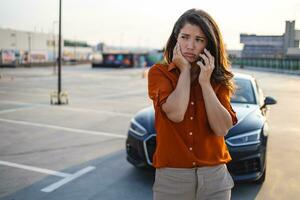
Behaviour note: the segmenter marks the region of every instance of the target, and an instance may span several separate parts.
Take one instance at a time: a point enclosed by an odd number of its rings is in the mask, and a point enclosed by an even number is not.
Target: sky
[[[300,0],[250,0],[246,1],[238,0],[228,0],[224,1],[218,0],[186,0],[182,1],[166,0],[62,0],[62,28],[64,39],[78,40],[85,41],[93,45],[103,41],[106,45],[123,46],[146,47],[162,49],[165,44],[172,30],[174,24],[180,15],[185,11],[191,8],[203,9],[211,15],[219,25],[222,35],[228,49],[235,50],[242,49],[242,44],[240,44],[240,33],[263,35],[281,35],[284,33],[286,20],[296,20],[296,29],[300,30]],[[0,0],[0,27],[20,30],[25,31],[35,31],[47,33],[58,33],[59,0]]]

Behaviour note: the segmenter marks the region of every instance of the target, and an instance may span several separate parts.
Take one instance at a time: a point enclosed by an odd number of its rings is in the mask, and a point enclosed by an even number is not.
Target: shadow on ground
[[[11,195],[1,198],[1,200],[117,200],[121,199],[128,200],[152,200],[152,187],[154,180],[154,170],[137,169],[126,161],[126,153],[123,151],[119,151],[100,158],[66,169],[62,172],[69,173],[74,173],[88,166],[94,166],[96,169],[66,184],[54,191],[49,193],[43,192],[40,190],[62,179],[58,177],[49,176],[38,182]],[[232,192],[232,200],[254,200],[262,186],[250,183],[244,183],[242,184],[236,184]]]
[[[88,166],[94,166],[96,169],[64,185],[53,192],[47,193],[40,191],[44,188],[62,179],[58,177],[50,176],[32,185],[5,197],[1,198],[1,200],[97,200],[117,200],[121,199],[136,200],[152,200],[152,187],[154,179],[154,170],[149,170],[137,169],[126,161],[126,155],[124,151],[120,151],[107,155],[98,159],[63,170],[64,173],[74,173]]]

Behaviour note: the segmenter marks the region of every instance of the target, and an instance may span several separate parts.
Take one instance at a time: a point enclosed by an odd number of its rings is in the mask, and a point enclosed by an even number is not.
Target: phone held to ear
[[[202,57],[198,57],[197,64],[199,61],[204,65],[205,65],[204,61]]]

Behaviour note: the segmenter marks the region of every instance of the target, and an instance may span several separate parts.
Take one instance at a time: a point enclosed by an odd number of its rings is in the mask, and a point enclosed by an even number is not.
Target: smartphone
[[[203,66],[205,63],[202,57],[199,56],[197,60],[198,63],[199,61],[202,62]]]

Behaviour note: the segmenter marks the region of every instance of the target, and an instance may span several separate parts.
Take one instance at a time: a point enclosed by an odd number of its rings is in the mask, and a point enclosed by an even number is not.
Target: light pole
[[[60,0],[59,3],[59,42],[58,46],[59,44],[58,56],[59,60],[58,61],[58,102],[56,103],[61,104],[61,100],[60,96],[61,92],[61,1],[63,0]]]
[[[18,50],[17,47],[18,49],[17,44],[17,39],[16,35],[17,33],[15,30],[12,34],[11,32],[11,36],[13,39],[13,43],[12,41],[11,45],[14,50],[13,51],[14,56],[15,54],[14,58],[14,62],[13,60],[15,66],[19,65],[18,64],[19,58],[17,51]]]
[[[74,36],[74,60],[70,62],[74,62],[74,65],[77,61],[76,50],[77,42],[77,38],[78,37]]]
[[[28,32],[28,52],[27,61],[29,66],[31,66],[31,34],[32,33]]]
[[[61,88],[61,60],[62,62],[61,53],[61,43],[62,45],[61,38],[61,24],[62,26],[61,19],[61,1],[63,0],[59,0],[59,31],[58,52],[58,88],[57,92],[54,92],[50,94],[50,103],[53,104],[53,98],[57,98],[57,102],[55,102],[56,105],[67,104],[68,104],[68,95],[66,91],[62,91]]]

